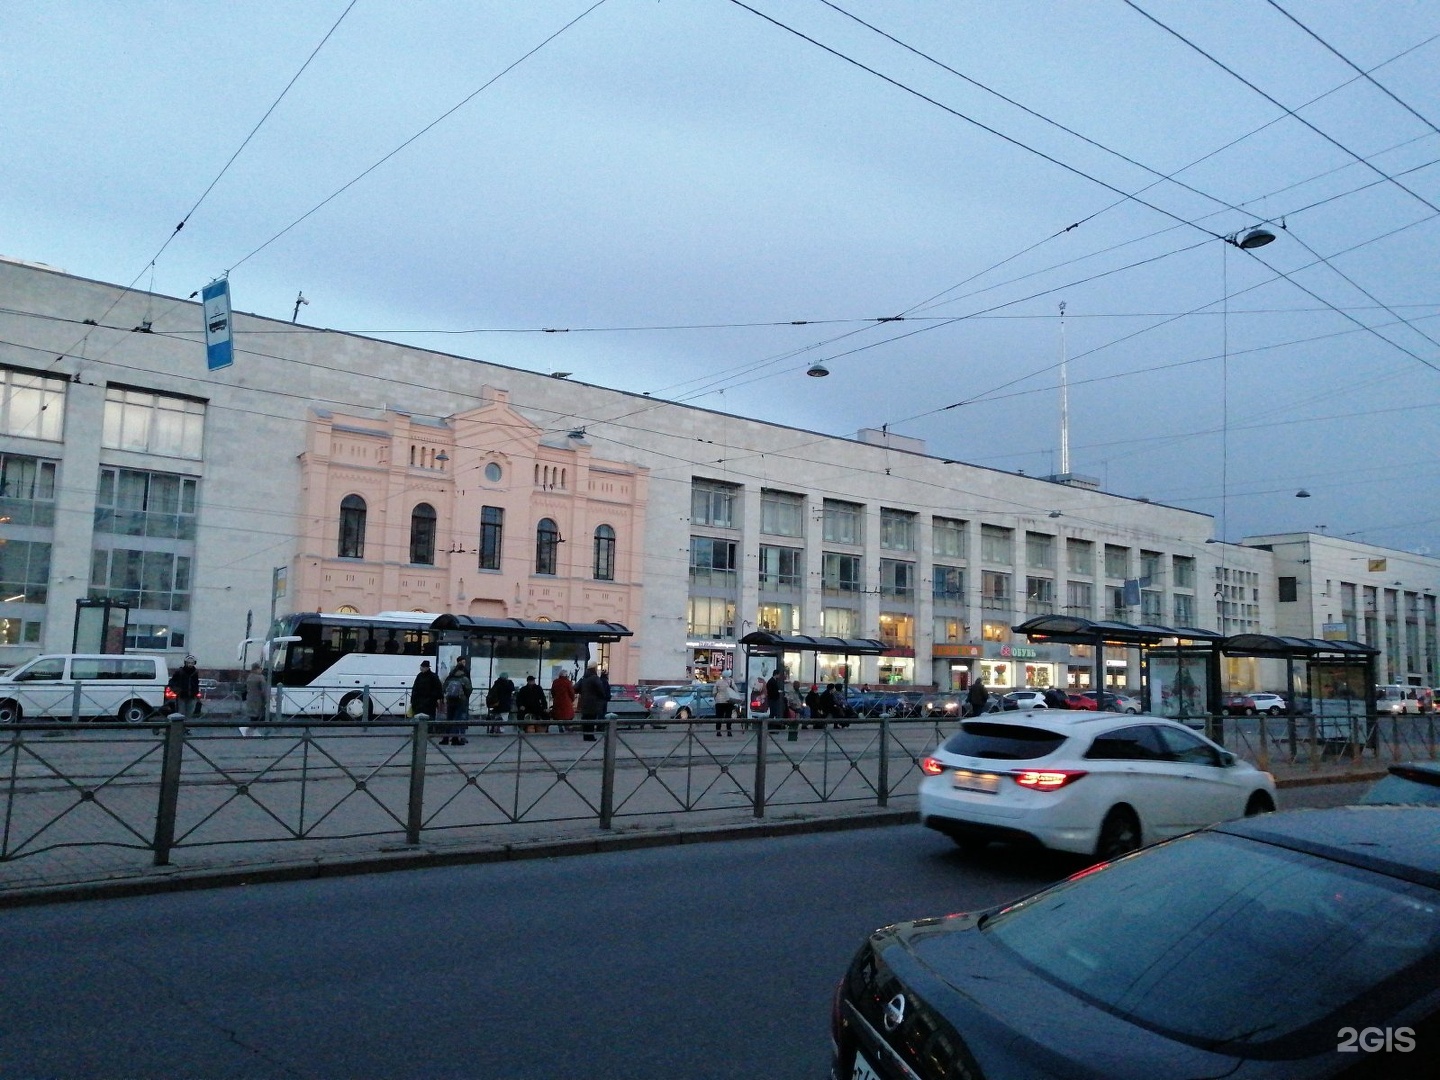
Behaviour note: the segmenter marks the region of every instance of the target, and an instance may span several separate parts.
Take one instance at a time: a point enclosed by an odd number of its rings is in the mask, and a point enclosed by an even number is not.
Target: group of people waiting
[[[609,677],[591,662],[577,682],[563,671],[557,673],[551,685],[549,699],[532,674],[520,687],[502,670],[486,693],[486,726],[488,734],[499,734],[504,726],[511,724],[528,734],[548,731],[552,722],[563,727],[574,721],[578,709],[584,740],[595,741],[598,722],[604,717],[610,698]],[[442,682],[428,660],[423,660],[410,692],[411,715],[426,715],[434,721],[431,731],[441,736],[440,745],[466,745],[470,720],[470,700],[474,690],[465,657],[456,660]]]

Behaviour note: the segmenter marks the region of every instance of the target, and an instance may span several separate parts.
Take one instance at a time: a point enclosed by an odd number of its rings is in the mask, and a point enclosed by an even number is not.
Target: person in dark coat
[[[583,740],[588,741],[595,741],[597,726],[594,722],[603,718],[608,698],[608,688],[598,673],[598,665],[590,664],[576,686],[582,722]]]
[[[431,668],[430,661],[424,660],[412,685],[410,696],[411,712],[413,716],[425,715],[430,718],[434,718],[443,694],[443,686],[438,676]]]
[[[463,657],[456,660],[443,684],[446,704],[446,715],[445,736],[441,740],[441,744],[462,745],[468,743],[466,736],[469,717],[469,700],[473,689],[465,659]]]
[[[185,655],[182,667],[173,672],[168,682],[168,686],[175,696],[175,712],[187,718],[196,717],[199,713],[198,703],[200,698],[199,678],[196,657],[192,655]]]
[[[966,704],[969,710],[968,715],[973,716],[978,716],[984,713],[988,707],[989,699],[989,693],[982,680],[977,678],[970,686],[966,697]]]
[[[526,676],[526,683],[516,692],[515,703],[519,721],[523,724],[527,732],[536,733],[549,726],[540,722],[547,720],[549,706],[543,688],[536,682],[535,676]]]
[[[515,689],[513,681],[509,679],[508,673],[501,671],[487,695],[486,703],[490,714],[489,719],[488,734],[499,734],[501,722],[508,717],[513,708]]]

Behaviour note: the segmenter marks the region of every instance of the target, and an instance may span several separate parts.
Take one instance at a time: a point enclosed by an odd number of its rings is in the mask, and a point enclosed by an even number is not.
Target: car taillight
[[[1016,783],[1031,790],[1050,791],[1058,790],[1086,775],[1085,770],[1065,770],[1019,770],[1009,774]]]
[[[942,774],[945,770],[945,766],[937,759],[933,757],[925,757],[920,764],[922,771],[927,775],[933,776]]]

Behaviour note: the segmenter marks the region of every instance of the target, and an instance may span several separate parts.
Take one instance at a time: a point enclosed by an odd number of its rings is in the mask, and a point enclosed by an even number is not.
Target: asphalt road
[[[0,1077],[427,1077],[473,1077],[491,1080],[754,1078],[808,1080],[824,1075],[828,1057],[828,1010],[832,985],[868,930],[898,919],[978,908],[1027,893],[1078,868],[1072,860],[994,849],[968,861],[938,834],[908,826],[353,877],[5,911],[0,972]],[[1328,801],[1341,793],[1325,788],[1296,791],[1287,806]]]

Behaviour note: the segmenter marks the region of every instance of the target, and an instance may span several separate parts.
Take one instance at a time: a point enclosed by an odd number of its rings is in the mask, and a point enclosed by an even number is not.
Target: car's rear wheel
[[[1126,807],[1115,807],[1108,812],[1101,826],[1095,852],[1097,858],[1104,860],[1115,858],[1137,849],[1141,846],[1141,834],[1140,825],[1133,811]]]
[[[0,724],[9,724],[19,722],[23,719],[23,711],[18,702],[11,700],[0,701]]]
[[[1265,792],[1255,792],[1248,801],[1245,810],[1245,816],[1249,817],[1272,812],[1276,809],[1272,798]]]
[[[366,719],[365,712],[365,696],[359,692],[352,692],[342,698],[335,716],[336,720],[353,720],[358,721]]]
[[[145,702],[138,700],[132,700],[122,705],[117,714],[119,721],[127,723],[139,723],[148,719],[151,714],[151,709]]]
[[[1280,715],[1282,711],[1282,708],[1278,706],[1272,706],[1267,711],[1269,716],[1274,717]]]

